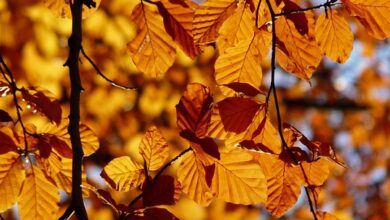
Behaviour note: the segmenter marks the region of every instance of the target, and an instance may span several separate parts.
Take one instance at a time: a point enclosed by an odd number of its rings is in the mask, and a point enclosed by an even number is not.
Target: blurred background
[[[294,125],[310,139],[330,143],[335,147],[338,157],[347,163],[347,168],[332,167],[330,176],[319,196],[319,209],[331,212],[342,220],[357,219],[390,219],[390,179],[388,173],[390,169],[390,48],[389,41],[376,41],[352,18],[350,23],[355,35],[354,48],[348,61],[341,65],[324,58],[309,83],[277,69],[276,83],[281,104],[283,121]],[[192,60],[178,49],[175,63],[161,79],[147,78],[136,69],[128,53],[126,44],[136,35],[135,26],[130,19],[131,11],[138,1],[120,0],[103,1],[97,11],[90,13],[84,21],[83,46],[86,52],[95,62],[106,76],[118,83],[136,87],[136,91],[126,91],[114,87],[97,75],[87,60],[81,57],[81,77],[84,90],[82,94],[81,118],[99,137],[100,149],[85,160],[88,181],[97,187],[109,190],[118,203],[129,203],[139,192],[120,193],[110,189],[99,176],[103,166],[115,157],[129,155],[137,160],[142,161],[137,149],[143,134],[152,124],[158,126],[169,143],[172,158],[188,146],[178,135],[175,107],[189,81],[203,83],[212,89],[216,101],[224,98],[213,80],[214,63],[218,53],[211,45],[198,57]],[[55,1],[21,0],[0,0],[0,51],[16,78],[19,86],[39,86],[51,91],[62,103],[63,117],[67,117],[69,105],[69,86],[68,69],[63,66],[68,55],[67,40],[71,32],[71,19],[60,18],[66,14]],[[247,206],[229,204],[216,200],[207,208],[198,205],[183,195],[178,204],[169,208],[181,219],[197,220],[208,219],[272,219],[261,205]],[[114,218],[109,207],[102,205],[95,195],[85,200],[90,219],[110,220]],[[306,197],[302,194],[297,203],[282,219],[311,219]],[[24,111],[24,120],[38,126],[44,123],[43,119],[31,111]],[[263,66],[264,90],[270,84],[269,60],[265,60]],[[13,105],[11,99],[1,98],[0,108],[14,114]],[[16,208],[1,214],[6,219],[18,219]],[[63,192],[59,216],[68,205],[67,195]],[[175,164],[167,172],[174,176]],[[323,3],[317,0],[306,4]],[[44,5],[50,5],[50,10]]]

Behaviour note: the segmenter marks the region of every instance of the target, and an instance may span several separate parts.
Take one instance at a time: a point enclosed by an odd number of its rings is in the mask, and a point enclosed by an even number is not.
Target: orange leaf
[[[195,42],[202,45],[211,43],[215,41],[217,37],[218,31],[223,23],[229,16],[233,14],[237,4],[236,0],[209,0],[205,2],[200,6],[196,9],[194,18],[193,23],[193,35]]]
[[[384,39],[390,36],[390,17],[388,16],[390,13],[390,1],[386,0],[342,0],[343,3],[347,10],[349,11],[350,15],[356,17],[361,24],[367,29],[368,33],[377,39]]]
[[[127,156],[123,156],[114,159],[109,162],[104,168],[101,175],[108,184],[113,188],[119,191],[129,191],[136,188],[144,182],[145,176],[143,168],[139,163],[133,162],[131,158]]]
[[[327,56],[332,60],[336,62],[343,63],[347,60],[352,50],[353,44],[353,34],[346,19],[342,16],[340,12],[336,10],[330,10],[329,12],[323,13],[318,17],[315,28],[315,36],[321,50],[322,50],[323,54]]]
[[[183,193],[187,194],[186,195],[197,203],[205,206],[209,205],[212,200],[213,196],[207,184],[206,179],[206,175],[204,167],[201,161],[196,158],[195,153],[191,152],[185,155],[181,158],[181,162],[177,170],[177,177],[182,187]]]
[[[321,57],[321,52],[314,40],[314,21],[312,12],[301,13],[307,20],[307,26],[302,27],[300,32],[296,27],[296,23],[299,23],[301,19],[294,23],[292,20],[285,17],[280,17],[276,22],[277,49],[276,58],[283,69],[294,74],[300,78],[308,80],[311,78],[312,74],[320,63]],[[307,27],[308,31],[304,28]]]
[[[153,126],[146,132],[141,141],[141,143],[139,147],[140,151],[140,153],[143,157],[147,165],[147,169],[151,171],[155,171],[161,168],[161,167],[169,156],[169,152],[168,145],[165,139],[162,135],[159,129],[154,126]]]
[[[186,52],[186,54],[192,58],[196,57],[200,52],[199,46],[194,44],[194,40],[192,34],[192,22],[194,15],[194,11],[186,2],[182,1],[163,0],[161,1],[162,5],[158,4],[160,13],[164,18],[164,23],[166,31],[169,33],[173,40],[179,44],[182,49]]]
[[[18,153],[11,151],[5,154],[0,154],[0,208],[0,212],[3,212],[10,208],[17,200],[23,180],[25,179],[25,175],[23,171],[23,167],[20,161],[20,157]]]
[[[54,219],[56,213],[59,208],[58,204],[60,200],[60,198],[57,187],[50,181],[47,178],[40,168],[36,167],[32,165],[33,172],[28,176],[24,182],[18,201],[18,208],[20,216],[22,220],[27,219],[35,220],[50,219]]]
[[[294,165],[289,157],[285,152],[279,156],[270,154],[260,154],[260,162],[265,171],[267,179],[268,196],[267,200],[266,205],[267,210],[276,218],[281,216],[291,208],[296,202],[301,191],[301,184],[303,183],[302,174],[299,166]]]
[[[137,34],[133,40],[128,43],[128,48],[133,61],[140,71],[151,77],[161,77],[173,63],[176,55],[174,43],[164,28],[163,18],[159,14],[155,5],[150,5],[141,1],[133,10],[131,17],[132,21],[137,25],[138,29]]]
[[[267,185],[266,178],[259,163],[255,160],[251,154],[243,150],[237,149],[227,153],[221,153],[221,160],[215,160],[215,172],[212,180],[211,189],[213,195],[227,202],[246,205],[260,203],[265,203],[267,196]]]
[[[302,161],[301,165],[305,173],[301,172],[303,176],[302,177],[305,181],[305,186],[322,186],[327,179],[329,174],[328,161],[323,158],[311,162],[303,161]]]
[[[317,216],[318,220],[337,220],[339,219],[335,216],[327,212],[317,211],[316,214],[316,218]]]

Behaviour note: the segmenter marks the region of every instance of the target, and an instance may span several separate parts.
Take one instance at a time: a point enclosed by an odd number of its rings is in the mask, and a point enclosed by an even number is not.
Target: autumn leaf
[[[201,5],[196,9],[195,14],[193,21],[193,35],[194,39],[197,44],[203,45],[211,43],[215,41],[217,37],[219,29],[223,23],[228,17],[234,13],[234,11],[237,6],[237,2],[234,0],[208,0]]]
[[[138,28],[136,37],[127,44],[128,48],[133,61],[139,70],[148,76],[153,77],[161,77],[173,63],[176,55],[174,42],[164,28],[163,18],[159,14],[156,7],[147,3],[142,2],[133,9],[131,17],[132,21],[137,25]]]
[[[149,129],[147,131],[143,137],[140,144],[139,149],[140,149],[140,153],[143,157],[146,163],[147,167],[147,169],[151,171],[155,171],[159,169],[164,163],[169,156],[169,152],[168,145],[165,139],[157,128],[153,126]]]
[[[303,79],[309,80],[320,62],[321,58],[321,52],[314,40],[314,16],[312,12],[304,12],[304,16],[307,20],[307,32],[303,27],[301,33],[296,27],[295,23],[289,19],[281,16],[275,23],[276,27],[277,45],[276,58],[282,68],[288,72],[294,74],[300,78]]]
[[[25,178],[25,175],[23,171],[23,167],[20,161],[20,157],[18,153],[11,151],[5,154],[0,154],[0,199],[1,197],[0,204],[0,212],[4,212],[8,209],[16,202],[19,195],[20,189]]]
[[[352,50],[353,44],[353,34],[346,19],[344,18],[338,10],[330,10],[329,12],[323,13],[318,17],[315,28],[315,36],[320,48],[324,54],[332,60],[339,63],[344,63],[348,58]]]
[[[45,141],[61,155],[61,156],[70,158],[72,155],[72,147],[69,133],[68,132],[68,127],[69,119],[62,119],[60,126],[48,125],[45,127],[40,129],[38,132],[39,135],[42,135],[43,141]],[[95,133],[86,125],[80,123],[80,135],[84,156],[88,156],[94,153],[99,147],[99,141]]]
[[[133,212],[134,215],[129,217],[130,218],[126,218],[126,220],[153,220],[157,219],[162,220],[178,220],[178,218],[172,214],[172,213],[167,210],[163,208],[157,208],[153,207],[153,208],[140,209]]]
[[[0,109],[0,122],[12,122],[13,120],[11,116],[5,111]]]
[[[389,16],[390,10],[390,1],[386,0],[342,0],[343,4],[349,12],[351,16],[356,17],[361,24],[366,28],[369,34],[377,39],[384,39],[390,36],[390,20]]]
[[[213,100],[209,88],[197,83],[192,83],[187,86],[187,88],[176,107],[177,117],[177,127],[181,130],[180,135],[184,138],[191,142],[191,146],[195,151],[196,153],[206,165],[211,165],[206,154],[210,155],[216,158],[219,158],[218,146],[212,139],[207,137],[206,135],[210,121],[212,104]]]
[[[318,211],[315,213],[317,218],[319,219],[317,220],[337,220],[339,219],[335,216],[327,212]]]
[[[66,1],[58,0],[43,0],[43,4],[47,7],[57,16],[64,18],[72,18],[70,8],[69,2],[70,4],[70,0]],[[94,7],[88,7],[84,4],[82,8],[82,14],[83,18],[85,18],[95,11],[96,11],[100,4],[101,0],[94,0],[92,1],[96,3]]]
[[[177,170],[177,177],[182,187],[183,192],[190,198],[197,203],[205,206],[209,205],[212,200],[213,196],[210,189],[207,184],[206,179],[206,173],[203,165],[201,161],[200,162],[192,151],[182,157],[180,164]]]
[[[184,1],[162,0],[158,8],[161,15],[163,16],[165,28],[174,41],[178,43],[181,48],[186,52],[186,54],[192,58],[195,58],[200,52],[199,46],[194,44],[194,41],[192,33],[192,21],[195,13],[193,9]]]
[[[62,110],[58,100],[56,100],[50,92],[46,90],[39,90],[32,88],[26,89],[24,88],[21,90],[23,99],[25,99],[27,103],[27,108],[31,108],[40,112],[48,118],[51,122],[55,122],[58,126],[61,122]]]
[[[233,90],[237,93],[252,97],[263,93],[262,91],[246,83],[242,83],[234,82],[233,83],[225,84],[223,85]]]
[[[301,163],[303,171],[301,172],[303,176],[302,177],[305,181],[305,186],[322,186],[327,179],[329,175],[328,161],[323,158],[320,158],[320,159],[313,161],[310,162],[304,161]]]
[[[266,178],[259,163],[255,160],[251,154],[243,150],[237,149],[230,152],[221,152],[221,160],[215,160],[215,172],[212,180],[211,191],[216,197],[231,203],[249,205],[247,204],[265,203],[267,196],[267,183]]]
[[[104,168],[101,174],[103,178],[110,186],[116,190],[121,191],[129,191],[136,188],[144,182],[145,178],[143,167],[139,164],[133,161],[130,157],[126,156],[122,156],[114,159],[109,162]]]
[[[33,172],[25,179],[18,201],[18,208],[21,219],[34,219],[38,220],[45,219],[54,219],[56,213],[59,208],[59,204],[60,198],[57,187],[53,183],[47,179],[42,170],[34,165],[32,165]]]
[[[175,198],[175,188],[177,185],[175,184],[175,180],[172,176],[162,175],[157,178],[150,181],[146,181],[143,188],[143,202],[146,207],[152,206],[163,205],[173,205],[176,203]]]
[[[19,146],[18,145],[15,139],[14,133],[11,128],[5,126],[0,128],[0,154],[4,154],[10,151],[16,151]]]

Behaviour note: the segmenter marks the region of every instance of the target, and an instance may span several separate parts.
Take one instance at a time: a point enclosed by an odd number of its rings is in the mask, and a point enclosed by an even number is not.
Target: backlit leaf
[[[316,214],[316,218],[317,216],[318,220],[337,220],[340,219],[335,216],[327,212],[317,211]]]
[[[212,180],[211,191],[217,197],[227,202],[246,205],[250,204],[265,203],[267,196],[267,185],[266,178],[259,163],[253,159],[253,156],[243,150],[237,149],[227,153],[221,153],[221,160],[215,161],[215,172]]]
[[[57,187],[63,190],[67,193],[70,194],[72,190],[72,159],[66,158],[61,158],[61,168],[59,172],[55,175],[53,176],[54,175],[51,176],[55,182]],[[55,172],[54,170],[58,169],[58,162],[53,160],[50,164],[50,169],[54,171]],[[86,175],[84,168],[83,166],[82,169],[82,184],[85,185],[87,180]],[[88,193],[87,189],[82,189],[83,193],[83,197],[88,195]]]
[[[131,17],[132,21],[138,26],[137,34],[134,39],[127,44],[132,60],[140,71],[151,77],[161,77],[173,63],[176,55],[174,43],[164,28],[163,18],[159,14],[156,7],[147,3],[140,2],[133,10]]]
[[[7,127],[1,127],[0,130],[0,154],[3,154],[8,152],[17,150],[18,146],[16,141],[14,137],[15,137],[13,132],[11,128]]]
[[[165,139],[158,128],[157,128],[153,126],[146,132],[141,141],[141,143],[139,147],[140,151],[140,153],[143,157],[146,162],[148,170],[153,171],[155,171],[159,169],[164,163],[169,156],[169,152],[168,145]]]
[[[145,176],[143,168],[141,165],[133,161],[130,157],[126,156],[122,156],[114,159],[109,162],[104,168],[101,175],[108,184],[113,188],[119,191],[128,191],[134,189],[143,183],[145,179]]]
[[[20,161],[20,157],[18,153],[12,151],[5,154],[0,154],[0,208],[0,212],[3,212],[10,208],[17,200],[22,184],[23,180],[25,179],[25,175],[23,171],[23,167]]]
[[[47,219],[54,219],[56,213],[59,208],[58,204],[60,199],[59,193],[56,186],[50,181],[47,178],[44,174],[40,168],[33,166],[33,171],[25,180],[18,201],[18,208],[21,220],[28,219],[36,220]]]
[[[233,14],[237,4],[236,0],[208,0],[201,5],[196,9],[194,18],[193,23],[193,35],[195,42],[202,45],[211,43],[215,41],[217,37],[219,29],[223,23],[229,16]]]
[[[303,28],[301,32],[298,31],[293,21],[284,17],[278,18],[276,22],[277,49],[276,58],[282,68],[287,71],[294,74],[300,78],[308,80],[311,78],[312,74],[319,64],[321,59],[321,52],[314,39],[314,21],[312,12],[305,12],[304,16],[307,20],[307,33]]]
[[[40,112],[47,117],[50,121],[55,122],[58,126],[61,122],[62,110],[58,100],[56,100],[50,92],[46,90],[36,90],[31,88],[29,89],[24,89],[23,87],[22,91],[22,95],[23,99],[25,99],[27,103],[31,108]]]
[[[163,7],[159,6],[159,10],[161,14],[164,18],[165,30],[169,33],[173,40],[179,44],[181,48],[185,51],[187,55],[193,58],[199,54],[200,50],[199,46],[194,44],[194,41],[192,33],[192,23],[195,11],[184,1],[176,0],[178,1],[166,0],[161,1]]]
[[[176,201],[175,200],[175,180],[173,177],[165,175],[161,175],[156,179],[154,179],[148,182],[145,182],[145,186],[143,188],[143,202],[145,206],[168,205],[174,205]]]
[[[304,161],[303,160],[301,164],[304,171],[305,172],[301,172],[303,176],[302,179],[306,180],[305,181],[305,185],[316,186],[322,186],[328,177],[329,173],[328,162],[326,159],[322,158],[319,159],[311,162]]]
[[[346,19],[336,10],[330,10],[327,14],[323,13],[318,17],[315,28],[315,36],[320,48],[324,54],[332,60],[336,62],[343,63],[347,60],[352,50],[353,44],[353,34]]]
[[[206,182],[206,175],[204,167],[201,161],[198,160],[193,152],[189,152],[188,154],[184,155],[181,159],[180,165],[177,170],[177,177],[182,187],[183,193],[187,194],[186,195],[197,203],[201,205],[207,206],[212,200],[213,196]]]
[[[343,3],[347,10],[349,11],[350,15],[356,17],[361,24],[366,28],[369,34],[378,39],[384,39],[390,36],[390,17],[388,16],[390,12],[390,0],[342,0]]]

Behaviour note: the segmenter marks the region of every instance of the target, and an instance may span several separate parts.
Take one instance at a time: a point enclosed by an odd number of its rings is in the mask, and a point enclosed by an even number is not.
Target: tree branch
[[[306,11],[309,11],[322,8],[323,6],[326,10],[326,8],[332,8],[330,7],[335,6],[340,4],[342,3],[335,3],[339,0],[327,0],[325,3],[318,5],[306,8],[301,9],[291,10],[275,14],[274,16],[277,17],[284,16],[296,13],[302,13]]]
[[[115,82],[104,75],[99,68],[93,61],[86,53],[83,48],[82,46],[81,48],[81,52],[83,55],[89,62],[94,68],[98,74],[99,75],[105,80],[111,84],[112,86],[117,87],[121,89],[128,90],[135,90],[138,88],[133,87],[129,87],[127,86],[121,85]]]
[[[3,59],[2,55],[0,53],[0,62],[1,64],[4,68],[6,72],[6,73],[3,70],[3,68],[1,68],[1,72],[3,76],[8,83],[11,88],[11,90],[13,97],[13,101],[16,107],[17,119],[17,120],[15,123],[19,122],[21,126],[23,132],[25,148],[24,149],[24,154],[27,155],[28,155],[28,149],[27,132],[22,119],[21,112],[21,108],[18,102],[16,93],[19,89],[16,84],[15,78],[14,77],[11,71]],[[7,73],[10,78],[9,80],[6,75],[6,74]]]
[[[72,147],[73,156],[72,165],[72,183],[71,204],[60,219],[68,219],[74,212],[79,220],[84,220],[88,219],[82,196],[82,190],[81,186],[82,182],[82,162],[84,154],[82,147],[79,128],[80,118],[80,94],[82,90],[79,69],[79,57],[81,48],[82,36],[82,10],[83,0],[70,1],[70,5],[72,16],[72,33],[68,40],[69,52],[68,58],[64,66],[68,66],[71,86],[70,97],[70,108],[68,132],[70,136]]]
[[[167,163],[161,168],[155,176],[154,179],[155,180],[161,176],[165,170],[169,167],[177,160],[181,157],[188,152],[192,150],[192,149],[193,148],[189,147],[183,151]],[[137,197],[132,200],[128,206],[128,207],[132,207],[136,202],[142,198],[143,194],[143,192],[137,196]]]

